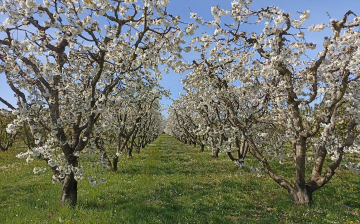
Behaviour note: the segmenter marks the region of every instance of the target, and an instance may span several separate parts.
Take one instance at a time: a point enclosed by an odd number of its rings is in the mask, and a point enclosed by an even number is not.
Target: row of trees
[[[177,72],[188,71],[187,77],[183,81],[187,93],[174,102],[165,129],[178,139],[200,145],[202,151],[206,143],[211,145],[214,158],[222,150],[228,153],[229,158],[242,167],[247,152],[258,159],[263,169],[274,181],[287,190],[296,204],[307,204],[311,202],[312,193],[322,187],[331,179],[346,153],[359,153],[359,81],[359,33],[356,29],[360,23],[360,19],[351,11],[347,12],[341,20],[333,20],[328,24],[313,25],[307,30],[317,32],[327,27],[332,29],[332,36],[326,37],[321,52],[311,60],[307,52],[315,49],[316,45],[305,41],[302,25],[310,16],[308,11],[301,13],[299,18],[295,18],[274,6],[251,11],[251,1],[233,1],[231,11],[212,6],[215,21],[205,22],[194,13],[190,14],[196,23],[215,28],[213,36],[205,33],[192,40],[189,46],[182,48],[179,44],[185,44],[184,36],[195,34],[197,27],[194,23],[185,24],[181,29],[179,16],[173,16],[166,11],[168,0],[144,0],[138,5],[135,0],[87,1],[60,0],[44,1],[40,4],[33,0],[9,0],[1,4],[0,11],[8,17],[0,28],[0,73],[6,76],[7,82],[17,98],[17,108],[8,105],[16,117],[7,127],[8,134],[15,134],[27,122],[35,144],[26,152],[17,156],[30,162],[37,157],[44,159],[52,171],[54,182],[60,181],[62,185],[61,203],[77,204],[77,181],[84,177],[83,167],[79,167],[79,161],[96,155],[98,166],[116,170],[119,157],[123,151],[131,158],[133,147],[137,151],[161,133],[165,125],[160,113],[159,99],[168,93],[159,86],[158,80],[161,76],[160,65],[164,64]],[[276,158],[282,164],[287,145],[291,147],[296,179],[293,184],[273,171],[267,159]],[[182,60],[182,50],[188,53],[191,49],[200,54],[198,59],[188,63]],[[314,161],[311,176],[305,177],[306,159],[313,150]],[[242,26],[249,23],[262,28],[259,32],[248,33],[240,31]],[[90,182],[94,187],[105,180],[90,176]],[[117,147],[116,155],[108,155],[107,146]],[[225,15],[229,15],[231,22],[226,24],[221,21]],[[348,163],[349,168],[359,171],[355,164]],[[230,153],[234,147],[237,151],[237,159]]]
[[[195,28],[192,23],[182,31],[179,26],[179,18],[168,14],[165,9],[169,1],[143,1],[143,4],[135,4],[137,0],[91,1],[45,0],[40,4],[33,0],[9,0],[1,3],[0,10],[7,17],[0,29],[0,73],[6,76],[7,82],[17,98],[17,108],[12,107],[12,114],[17,116],[7,128],[8,134],[15,134],[24,123],[28,124],[35,143],[34,147],[17,156],[30,162],[37,157],[44,159],[53,173],[53,182],[61,181],[62,187],[61,204],[67,203],[73,206],[77,203],[77,181],[84,177],[83,167],[79,167],[79,161],[92,156],[98,156],[98,165],[116,170],[118,158],[123,151],[131,158],[133,146],[138,151],[162,132],[163,119],[160,113],[159,99],[168,93],[159,86],[158,79],[161,74],[158,66],[166,62],[170,66],[176,66],[180,57],[182,38],[187,32],[193,32]],[[112,163],[105,150],[108,145],[115,145],[117,150]],[[97,185],[105,180],[90,176],[90,184]],[[34,173],[43,169],[34,169]]]
[[[310,16],[309,11],[300,13],[300,18],[293,17],[279,8],[271,6],[257,10],[251,10],[251,1],[233,1],[231,10],[226,10],[215,7],[211,8],[215,21],[208,23],[201,21],[204,25],[215,26],[214,34],[210,35],[205,33],[195,38],[189,47],[200,52],[199,58],[187,64],[182,68],[188,72],[183,82],[186,93],[175,100],[171,107],[166,130],[177,139],[195,142],[200,145],[210,144],[215,158],[220,150],[228,153],[230,159],[242,166],[246,154],[250,154],[258,160],[261,168],[280,186],[287,190],[295,204],[311,204],[312,194],[330,181],[346,155],[360,154],[360,81],[359,64],[360,18],[350,10],[339,20],[332,19],[328,25],[323,24],[310,26],[307,32],[320,32],[326,27],[331,29],[332,35],[324,38],[320,52],[316,55],[310,52],[316,48],[316,44],[306,42],[304,36],[306,32],[301,26]],[[285,156],[291,157],[294,168],[294,180],[290,181],[276,173],[268,161],[274,159],[283,164]],[[248,33],[241,30],[243,24],[252,24],[259,32]],[[360,163],[345,162],[345,166],[359,173]],[[228,13],[234,22],[225,24],[220,21]],[[232,148],[237,150],[237,159],[231,155]],[[311,174],[306,175],[306,169],[312,169]],[[313,163],[307,163],[307,159],[313,159]]]
[[[24,123],[22,128],[16,131],[17,132],[8,133],[8,125],[12,123],[16,116],[12,114],[9,110],[3,109],[1,109],[0,112],[0,148],[2,152],[6,152],[12,147],[15,142],[15,141],[19,141],[26,145],[28,149],[31,149],[35,145],[33,136],[32,136],[30,132],[30,128],[28,124]],[[15,109],[13,106],[6,101],[1,98],[0,97],[0,101],[6,102],[10,107],[11,108]]]

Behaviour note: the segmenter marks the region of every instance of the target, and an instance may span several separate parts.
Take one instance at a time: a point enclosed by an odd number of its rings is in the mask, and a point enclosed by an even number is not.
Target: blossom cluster
[[[72,174],[76,180],[84,179],[84,167],[78,167],[79,162],[86,161],[90,158],[94,163],[94,173],[98,168],[106,168],[109,158],[100,143],[131,132],[129,143],[139,139],[143,145],[154,139],[162,130],[163,121],[158,100],[169,92],[162,89],[158,82],[161,77],[160,65],[166,63],[169,68],[177,70],[181,64],[183,35],[193,35],[197,27],[190,23],[187,28],[179,28],[180,17],[169,15],[164,8],[169,5],[169,0],[142,1],[143,5],[136,4],[137,0],[122,0],[116,3],[107,0],[103,1],[52,1],[44,0],[42,4],[32,0],[9,0],[0,5],[0,12],[8,17],[0,28],[1,35],[0,50],[0,72],[5,74],[10,87],[18,97],[18,109],[12,112],[18,117],[6,128],[9,133],[15,133],[24,123],[28,123],[36,144],[29,150],[16,156],[30,162],[37,158],[44,159],[53,172],[53,182],[63,181]],[[92,177],[88,180],[94,185],[105,182]],[[35,168],[34,174],[44,170],[40,168]],[[98,21],[110,21],[105,25]],[[90,15],[101,17],[96,19]]]
[[[227,11],[214,6],[211,11],[215,18],[217,25],[214,29],[214,35],[203,34],[193,39],[189,47],[201,54],[198,58],[184,67],[188,71],[185,79],[181,80],[186,90],[186,94],[181,96],[173,103],[167,128],[168,132],[179,139],[188,138],[204,138],[212,147],[213,152],[218,150],[228,153],[235,148],[239,148],[240,138],[249,146],[252,153],[260,162],[260,166],[278,183],[280,179],[283,181],[281,185],[290,191],[296,191],[292,185],[271,170],[268,161],[278,160],[281,165],[291,157],[298,170],[295,184],[306,183],[314,189],[318,189],[328,182],[345,157],[351,160],[351,153],[359,154],[360,109],[359,77],[360,51],[359,45],[358,16],[352,22],[349,18],[353,13],[349,10],[341,20],[309,26],[308,31],[322,32],[327,26],[333,30],[332,36],[326,37],[321,46],[296,39],[305,37],[305,31],[298,31],[310,17],[310,11],[301,12],[300,19],[292,19],[290,14],[273,5],[256,11],[251,10],[250,1],[233,1],[230,14],[235,23],[231,25],[221,24],[221,12]],[[240,32],[237,27],[254,20],[257,26],[264,26],[263,32]],[[306,166],[313,166],[314,171],[307,181],[301,174]],[[322,164],[327,157],[333,161],[326,174],[322,174]],[[315,58],[309,60],[308,51],[320,50]],[[349,162],[346,166],[354,170],[356,166]],[[314,155],[309,155],[308,147],[312,149]],[[254,168],[254,172],[263,170]]]

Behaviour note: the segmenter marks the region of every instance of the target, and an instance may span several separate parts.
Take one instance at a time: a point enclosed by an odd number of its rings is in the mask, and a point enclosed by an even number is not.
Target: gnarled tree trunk
[[[74,177],[74,173],[72,171],[71,173],[65,176],[65,178],[61,180],[62,190],[61,198],[60,203],[61,205],[68,204],[72,207],[76,206],[77,202],[77,182]],[[69,165],[73,165],[73,167],[77,167],[78,166],[78,162],[77,157],[71,156],[68,160]]]
[[[62,181],[61,179],[62,191],[61,199],[60,203],[61,205],[68,204],[73,207],[77,204],[77,182],[74,177],[74,173],[72,172],[71,174],[67,175],[66,176]]]
[[[310,205],[312,200],[312,191],[310,190],[306,187],[302,188],[304,189],[298,189],[296,188],[290,191],[289,192],[290,197],[296,205]]]

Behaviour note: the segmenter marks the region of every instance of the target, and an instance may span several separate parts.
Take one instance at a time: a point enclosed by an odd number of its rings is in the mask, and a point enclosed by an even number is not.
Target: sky
[[[304,29],[314,24],[319,24],[323,23],[328,24],[330,21],[329,15],[336,20],[340,20],[347,11],[351,10],[356,14],[360,16],[360,0],[253,0],[251,7],[252,10],[258,10],[273,5],[283,9],[285,13],[291,13],[296,20],[300,17],[296,13],[297,11],[302,12],[310,9],[310,19],[303,24]],[[170,3],[167,9],[167,12],[175,16],[179,14],[182,22],[193,22],[190,18],[190,11],[195,13],[203,18],[204,21],[210,21],[214,20],[210,10],[212,6],[218,5],[223,9],[231,9],[231,4],[232,0],[170,0]],[[183,86],[180,81],[180,79],[185,77],[186,74],[179,74],[175,73],[170,70],[169,74],[163,74],[160,83],[165,89],[170,89],[172,95],[168,98],[163,98],[161,102],[165,108],[172,103],[172,99],[176,99],[179,95],[179,93],[184,93]],[[6,83],[5,75],[0,73],[0,96],[14,105],[16,105],[16,100],[13,93]],[[330,36],[330,29],[328,27],[322,32],[311,33],[305,32],[305,38],[307,42],[317,43],[321,46],[325,36]],[[249,26],[240,28],[241,31],[252,32],[256,32],[264,29],[261,25],[257,26]],[[195,36],[199,35],[203,32],[213,34],[215,28],[200,27],[195,35]],[[196,54],[190,52],[183,54],[184,60],[191,61],[196,58]],[[183,46],[185,47],[194,36],[184,39],[188,42]],[[314,56],[322,49],[318,48],[313,51]],[[162,111],[163,115],[167,116],[167,112],[166,109]],[[5,106],[0,101],[0,108],[5,108]],[[0,22],[3,22],[4,17],[0,17]],[[353,16],[349,18],[352,20]]]

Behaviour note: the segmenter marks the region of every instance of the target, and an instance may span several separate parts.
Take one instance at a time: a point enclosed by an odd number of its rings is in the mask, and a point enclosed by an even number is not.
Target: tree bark
[[[214,150],[213,148],[212,155],[213,158],[218,158],[218,156],[220,149],[219,148],[215,148]]]
[[[200,144],[200,152],[204,152],[205,145],[204,144]]]
[[[139,144],[137,147],[136,145],[136,153],[140,153],[140,148],[141,148]]]
[[[312,191],[306,187],[303,189],[294,189],[289,192],[290,198],[293,200],[294,204],[299,205],[311,205],[312,197]]]
[[[118,162],[118,156],[114,156],[113,161],[113,171],[117,171],[118,167],[117,168]]]
[[[61,198],[60,205],[68,204],[72,207],[75,207],[77,203],[77,182],[74,178],[74,173],[72,172],[71,174],[67,175],[66,176],[62,181],[61,179],[62,189],[62,193]]]
[[[126,152],[127,152],[127,157],[128,159],[132,158],[132,147],[129,147]]]
[[[74,177],[74,173],[72,171],[70,174],[65,176],[65,178],[61,180],[62,190],[61,200],[60,201],[60,205],[69,204],[71,207],[75,207],[77,203],[77,182]],[[70,157],[68,160],[68,164],[77,167],[78,165],[77,157],[71,156]]]
[[[212,155],[213,158],[218,158],[218,154],[220,150],[220,149],[216,147],[216,141],[215,143],[214,139],[211,140]]]

